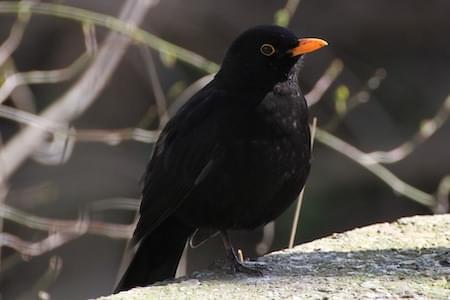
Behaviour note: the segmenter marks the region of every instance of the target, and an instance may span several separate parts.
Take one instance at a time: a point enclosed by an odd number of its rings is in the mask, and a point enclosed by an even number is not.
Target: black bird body
[[[279,83],[266,95],[244,94],[234,94],[214,88],[214,81],[206,89],[207,93],[215,94],[210,101],[216,102],[210,104],[213,108],[207,116],[218,123],[206,122],[204,130],[207,135],[214,131],[213,138],[205,136],[212,143],[208,146],[211,150],[204,168],[197,177],[195,185],[190,193],[174,213],[182,222],[196,228],[208,228],[221,230],[232,229],[252,229],[275,219],[295,200],[304,184],[309,171],[310,143],[306,103],[298,88],[296,72],[292,72],[285,82]],[[198,155],[205,157],[205,153],[194,153],[189,159]],[[196,133],[203,135],[200,127]]]
[[[117,291],[173,277],[186,241],[197,228],[221,231],[232,229],[251,229],[264,224],[278,217],[296,198],[304,185],[310,169],[310,137],[306,102],[299,89],[297,77],[299,65],[297,56],[287,54],[298,45],[297,38],[287,30],[272,25],[251,29],[239,37],[228,50],[221,69],[214,79],[187,102],[165,126],[156,144],[145,176],[139,220],[132,240],[139,245],[135,256],[118,286]],[[253,58],[249,56],[265,42],[277,47],[278,57],[267,57],[257,52]]]

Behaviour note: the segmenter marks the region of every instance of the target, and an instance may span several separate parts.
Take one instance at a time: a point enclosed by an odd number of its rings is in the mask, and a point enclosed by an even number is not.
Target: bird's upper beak
[[[319,49],[328,45],[328,43],[324,40],[317,38],[303,38],[298,40],[298,43],[296,47],[288,51],[290,52],[292,56],[296,56],[315,51]]]

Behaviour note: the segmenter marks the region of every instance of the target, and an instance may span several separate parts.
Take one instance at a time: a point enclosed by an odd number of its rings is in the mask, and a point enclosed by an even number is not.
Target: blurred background
[[[240,32],[254,25],[276,23],[288,27],[301,37],[320,37],[330,42],[328,47],[305,58],[300,77],[300,83],[317,123],[312,171],[306,187],[295,240],[297,244],[372,223],[391,221],[403,216],[448,212],[448,199],[450,164],[450,124],[447,120],[450,109],[450,17],[450,2],[443,0],[414,0],[264,1],[99,0],[0,2],[0,299],[82,299],[110,294],[115,282],[126,240],[130,234],[140,195],[140,180],[159,129],[173,112],[216,71],[228,45]],[[253,257],[288,246],[295,212],[294,205],[275,222],[253,232],[233,232],[234,244],[243,250],[245,256]],[[220,239],[212,239],[198,249],[187,249],[187,255],[179,269],[180,274],[206,268],[225,255]],[[139,31],[126,23],[134,24],[152,35]],[[121,31],[124,35],[113,34],[111,29]]]

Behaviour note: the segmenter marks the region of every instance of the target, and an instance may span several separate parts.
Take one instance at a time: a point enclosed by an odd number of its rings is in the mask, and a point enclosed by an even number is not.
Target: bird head
[[[216,77],[219,82],[228,88],[243,89],[250,89],[254,90],[255,88],[270,89],[277,83],[286,80],[289,72],[301,56],[319,49],[327,45],[326,41],[316,38],[306,38],[298,39],[292,32],[285,28],[277,26],[267,25],[252,28],[242,33],[231,45],[227,51],[220,70]]]

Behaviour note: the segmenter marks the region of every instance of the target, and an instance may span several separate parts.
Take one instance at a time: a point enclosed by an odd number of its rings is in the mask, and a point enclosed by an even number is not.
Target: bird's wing
[[[167,123],[156,144],[144,178],[144,185],[140,210],[140,216],[133,239],[136,243],[145,235],[149,233],[174,211],[197,185],[205,178],[215,163],[221,152],[217,139],[223,118],[219,117],[221,96],[218,91],[207,86],[182,107],[176,115]]]

